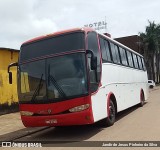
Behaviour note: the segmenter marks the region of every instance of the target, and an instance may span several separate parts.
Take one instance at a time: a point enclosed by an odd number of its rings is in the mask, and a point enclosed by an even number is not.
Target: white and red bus
[[[113,125],[115,121],[116,113],[126,109],[137,104],[143,105],[148,96],[148,91],[147,74],[144,61],[143,56],[123,45],[104,35],[99,34],[90,28],[77,28],[75,29],[67,30],[32,39],[22,44],[20,51],[19,59],[18,63],[11,64],[8,68],[10,83],[12,83],[12,74],[9,67],[18,66],[18,91],[20,111],[22,122],[27,127],[50,126],[62,126],[75,125],[92,124],[98,121],[103,120],[104,125]]]

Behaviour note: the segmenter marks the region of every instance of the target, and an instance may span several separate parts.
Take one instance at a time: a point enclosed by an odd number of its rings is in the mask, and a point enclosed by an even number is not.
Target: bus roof
[[[76,32],[80,31],[78,32],[83,32],[96,31],[94,29],[86,27],[82,28],[76,28],[65,30],[60,31],[45,35],[34,38],[23,43],[22,45],[25,44],[32,42],[38,41],[46,38],[55,36],[68,33]]]
[[[60,31],[45,35],[34,38],[23,43],[22,45],[25,44],[32,42],[35,42],[46,38],[55,36],[68,33],[76,32],[80,31],[78,32],[83,32],[87,33],[88,32],[95,31],[93,28],[85,27],[81,28],[74,28],[66,30],[64,30]],[[124,48],[129,50],[134,53],[141,56],[142,57],[143,57],[142,55],[133,50],[117,41],[112,39],[112,38],[109,37],[103,34],[97,33],[100,35],[116,44]]]

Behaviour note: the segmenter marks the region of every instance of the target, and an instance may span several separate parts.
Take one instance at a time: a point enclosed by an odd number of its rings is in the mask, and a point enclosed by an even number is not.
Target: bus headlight
[[[25,111],[20,111],[20,114],[23,116],[32,116],[33,114],[33,112]]]
[[[88,109],[90,105],[88,104],[83,105],[79,106],[69,109],[70,112],[77,112],[82,111]]]

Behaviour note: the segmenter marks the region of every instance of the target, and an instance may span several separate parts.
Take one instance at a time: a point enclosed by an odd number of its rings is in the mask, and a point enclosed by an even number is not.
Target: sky
[[[21,44],[27,40],[43,35],[49,34],[58,31],[78,27],[83,27],[84,25],[92,23],[106,20],[107,24],[107,32],[111,34],[112,38],[124,37],[125,36],[136,35],[140,32],[145,32],[145,28],[148,24],[148,20],[153,21],[156,23],[160,23],[160,0],[0,0],[0,47],[3,47],[16,49],[20,49]]]

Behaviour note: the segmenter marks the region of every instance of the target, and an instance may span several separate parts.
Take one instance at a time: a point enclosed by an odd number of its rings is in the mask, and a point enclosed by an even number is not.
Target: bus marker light
[[[70,112],[78,112],[88,109],[90,105],[88,104],[83,105],[79,106],[69,109]]]

